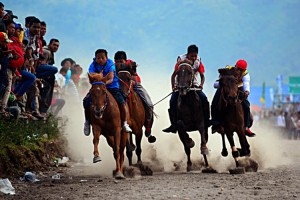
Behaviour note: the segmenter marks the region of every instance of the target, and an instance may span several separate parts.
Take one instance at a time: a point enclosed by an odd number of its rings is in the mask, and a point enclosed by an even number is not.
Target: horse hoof
[[[125,179],[125,176],[123,175],[124,174],[118,171],[117,173],[116,171],[115,178],[115,179],[122,180],[120,179]]]
[[[204,155],[208,155],[209,152],[207,147],[201,147],[201,154]]]
[[[127,144],[126,147],[127,151],[131,151],[131,152],[135,150],[136,148],[137,147],[133,144]]]
[[[238,148],[236,149],[239,151],[240,157],[246,157],[244,156],[249,157],[251,156],[251,154],[250,150],[246,151],[242,150],[244,149]]]
[[[228,152],[226,148],[225,150],[222,150],[221,154],[223,157],[227,157],[228,156]]]
[[[201,171],[203,172],[201,173],[218,173],[217,170],[216,170],[211,167],[207,167]]]
[[[187,145],[189,148],[193,148],[195,146],[195,142],[190,138],[189,137],[187,141]]]
[[[93,163],[96,163],[101,161],[101,157],[99,156],[95,156],[93,159]]]
[[[230,174],[245,174],[245,168],[243,167],[236,167],[235,169],[231,169],[229,170]]]
[[[188,165],[187,168],[187,172],[193,171],[192,170],[192,165]]]
[[[156,141],[156,137],[154,136],[149,136],[148,138],[148,142],[151,143],[157,142]]]

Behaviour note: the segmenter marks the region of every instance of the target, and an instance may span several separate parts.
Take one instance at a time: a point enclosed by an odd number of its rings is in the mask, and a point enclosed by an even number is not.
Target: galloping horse
[[[177,126],[180,139],[184,146],[185,152],[187,156],[187,171],[190,171],[192,168],[192,163],[190,157],[191,150],[189,149],[194,146],[194,142],[187,133],[187,131],[199,131],[201,136],[201,145],[200,149],[205,161],[205,166],[208,167],[207,157],[208,149],[206,145],[208,138],[204,122],[204,118],[201,100],[199,96],[196,91],[200,89],[194,88],[192,84],[193,84],[194,74],[195,72],[190,62],[184,61],[179,63],[179,67],[177,73],[177,79],[178,83],[177,87],[179,94],[176,110],[177,114]]]
[[[220,111],[222,121],[221,123],[221,127],[218,131],[222,136],[222,142],[223,146],[222,155],[227,156],[228,154],[225,143],[225,134],[232,148],[232,155],[236,163],[236,167],[240,167],[238,161],[239,156],[243,156],[250,155],[250,146],[247,141],[245,134],[244,119],[244,113],[242,105],[240,100],[244,97],[238,87],[237,72],[235,68],[223,68],[218,70],[220,74],[219,84],[220,94],[220,98],[218,104],[218,110]],[[239,138],[241,149],[237,149],[234,142],[233,135],[234,132],[236,132]]]
[[[132,130],[132,132],[135,136],[136,146],[136,150],[135,150],[137,157],[137,162],[140,163],[142,162],[141,157],[141,151],[142,153],[141,144],[143,134],[143,130],[142,130],[145,120],[145,111],[143,103],[141,99],[137,93],[133,90],[134,81],[132,79],[132,70],[130,65],[126,65],[122,64],[122,65],[118,67],[118,75],[120,86],[121,92],[122,90],[125,95],[127,100],[127,103],[129,108],[130,118],[129,122],[128,122]],[[130,165],[132,165],[132,148],[126,148],[126,154],[128,158],[129,164]],[[133,146],[132,135],[130,135],[130,139],[127,144],[128,147],[128,145]],[[152,143],[155,139],[154,136],[150,136],[149,138],[148,136],[148,141]]]
[[[95,163],[101,161],[98,149],[99,140],[101,134],[106,138],[109,145],[113,150],[114,157],[116,162],[115,178],[120,179],[125,178],[122,171],[124,160],[124,151],[128,135],[126,132],[121,132],[121,124],[120,113],[117,102],[107,89],[105,84],[106,80],[102,73],[97,74],[88,74],[91,85],[90,93],[92,101],[92,105],[90,109],[90,118],[93,131],[94,157],[93,162]]]

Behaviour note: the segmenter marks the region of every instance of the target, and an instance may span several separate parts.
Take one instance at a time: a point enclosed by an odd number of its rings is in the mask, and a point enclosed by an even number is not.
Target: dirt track
[[[163,199],[273,199],[300,199],[300,158],[299,145],[295,148],[295,144],[300,144],[300,141],[284,141],[290,150],[285,153],[291,156],[293,162],[287,165],[282,165],[274,168],[260,169],[257,173],[251,172],[240,175],[231,175],[227,172],[212,174],[204,174],[199,171],[194,171],[188,174],[184,170],[177,172],[155,172],[153,176],[138,176],[119,181],[114,180],[110,175],[105,176],[93,175],[80,175],[82,171],[89,170],[89,167],[74,165],[70,168],[56,168],[56,172],[61,172],[61,180],[54,180],[49,177],[55,172],[50,172],[38,175],[38,178],[42,181],[34,183],[22,182],[16,179],[11,180],[12,184],[16,190],[16,195],[11,196],[0,194],[0,199],[63,199]]]

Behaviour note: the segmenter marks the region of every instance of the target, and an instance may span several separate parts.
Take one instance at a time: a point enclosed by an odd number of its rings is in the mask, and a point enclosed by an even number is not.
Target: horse
[[[220,98],[218,104],[218,110],[220,111],[221,123],[220,127],[218,131],[222,136],[222,144],[223,148],[221,154],[226,157],[228,154],[225,143],[225,134],[231,146],[232,151],[232,155],[234,159],[236,164],[236,169],[240,166],[238,161],[240,156],[250,156],[250,146],[245,135],[244,118],[244,111],[241,102],[243,98],[243,93],[239,90],[238,85],[237,72],[235,68],[222,68],[218,70],[220,74],[219,84],[220,88]],[[234,132],[236,132],[239,138],[241,149],[235,148],[235,143],[233,137]],[[252,120],[251,124],[254,122]]]
[[[194,131],[199,131],[201,138],[201,144],[200,151],[204,158],[206,168],[208,167],[208,163],[207,159],[208,149],[206,145],[207,144],[208,136],[207,130],[205,126],[204,118],[201,100],[197,92],[198,88],[193,87],[193,83],[195,70],[190,62],[186,60],[180,63],[179,64],[178,71],[176,72],[177,80],[177,89],[179,93],[177,101],[176,111],[177,119],[177,126],[179,137],[184,146],[184,149],[187,156],[187,171],[192,171],[192,163],[190,158],[191,150],[190,150],[195,144],[193,140],[189,136],[187,132]]]
[[[122,131],[120,113],[117,102],[111,94],[107,89],[105,84],[107,77],[103,77],[102,73],[95,73],[91,74],[87,74],[92,85],[90,91],[92,101],[92,105],[89,110],[90,116],[90,120],[92,127],[93,133],[94,155],[93,162],[95,163],[101,161],[100,155],[98,150],[98,146],[101,134],[105,137],[109,145],[113,149],[113,153],[116,164],[116,170],[114,171],[114,175],[116,179],[121,179],[125,178],[123,174],[124,152],[128,135],[128,133]]]
[[[138,94],[133,89],[134,84],[134,80],[132,80],[132,69],[130,65],[121,65],[117,67],[117,72],[119,80],[121,90],[124,94],[129,108],[130,118],[128,122],[132,130],[132,132],[135,136],[136,147],[135,151],[137,156],[137,162],[138,164],[142,163],[141,156],[142,149],[141,148],[141,143],[143,135],[143,126],[145,123],[145,109],[142,101]],[[134,146],[132,139],[132,135],[129,135],[130,139],[128,141],[126,150],[126,154],[128,158],[129,165],[132,165],[132,151],[135,149],[130,147]],[[153,136],[149,136],[147,140],[151,143],[155,142],[156,138]]]

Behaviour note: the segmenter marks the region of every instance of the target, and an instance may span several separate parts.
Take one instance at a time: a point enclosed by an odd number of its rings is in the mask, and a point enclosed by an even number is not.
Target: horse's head
[[[94,73],[92,74],[88,74],[89,79],[92,86],[90,90],[90,93],[92,101],[92,107],[94,114],[95,118],[98,119],[102,118],[104,112],[108,102],[108,97],[107,93],[106,84],[105,83],[107,78],[102,76],[104,75],[101,73],[98,74]]]
[[[184,61],[179,63],[178,62],[177,79],[177,87],[179,91],[179,94],[182,96],[186,95],[187,93],[190,89],[192,87],[194,75],[194,70],[192,67],[192,63],[187,60]]]
[[[117,67],[118,78],[119,76],[120,89],[126,96],[126,97],[130,94],[130,90],[132,89],[133,80],[132,79],[132,69],[131,65],[126,64],[122,64]]]
[[[222,91],[222,96],[226,103],[229,103],[233,105],[237,103],[238,101],[238,96],[239,92],[238,87],[238,83],[237,72],[235,68],[227,69],[228,68],[223,68],[218,70],[220,74],[219,84]]]

